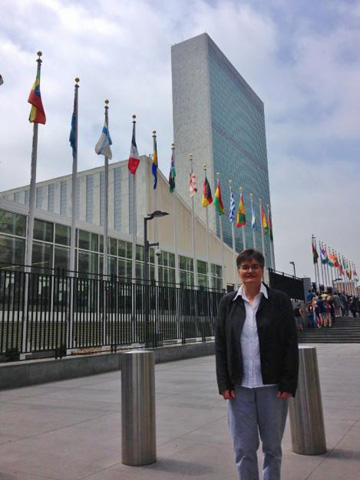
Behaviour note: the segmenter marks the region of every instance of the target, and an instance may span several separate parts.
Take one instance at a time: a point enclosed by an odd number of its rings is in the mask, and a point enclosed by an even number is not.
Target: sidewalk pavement
[[[121,464],[120,371],[111,373],[0,392],[0,480],[174,480],[183,479],[230,480],[236,478],[233,453],[227,427],[226,403],[218,394],[215,380],[214,357],[210,356],[156,365],[157,463],[144,467],[130,467]],[[356,480],[360,478],[360,344],[321,344],[317,346],[328,452],[319,456],[305,456],[292,453],[288,421],[283,444],[283,480]]]

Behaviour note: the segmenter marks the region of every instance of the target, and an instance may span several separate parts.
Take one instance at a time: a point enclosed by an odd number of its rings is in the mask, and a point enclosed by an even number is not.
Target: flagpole
[[[231,222],[232,243],[233,257],[233,263],[234,283],[234,288],[236,287],[237,281],[237,276],[236,259],[236,255],[235,236],[235,232],[234,225],[235,217]],[[231,197],[233,196],[232,184],[232,180],[229,180],[230,189]]]
[[[322,243],[323,242],[319,241],[320,260],[321,269],[321,273],[322,281],[323,285],[325,285],[324,278],[324,265],[322,259],[323,261],[323,256]]]
[[[206,241],[207,259],[208,269],[207,267],[208,275],[208,287],[210,288],[212,287],[211,276],[211,268],[210,257],[209,238],[209,222],[208,211],[208,207],[206,207]],[[204,174],[205,172],[205,179],[206,177],[206,173],[207,169],[206,164],[203,164]]]
[[[192,242],[193,258],[194,280],[194,286],[197,287],[198,285],[197,265],[196,262],[196,250],[195,229],[195,221],[194,202],[194,198],[193,194],[191,198],[192,214]],[[194,174],[193,173],[193,155],[189,153],[190,169],[190,175]]]
[[[175,196],[176,195],[172,194],[172,209],[173,219],[174,239],[175,261],[175,282],[177,285],[180,284],[179,258],[178,251],[178,241],[177,222],[176,211],[175,200]],[[172,143],[172,158],[175,164],[175,145],[176,144]]]
[[[132,215],[132,279],[134,283],[136,276],[136,254],[137,232],[137,220],[136,222],[137,215],[136,210],[137,212],[137,207],[136,202],[137,198],[136,193],[136,173],[132,175],[132,204],[133,208]],[[134,114],[132,115],[133,121],[133,126],[134,132],[136,127],[136,115]]]
[[[253,225],[251,225],[252,231],[253,249],[257,250],[256,249],[256,245],[255,230],[253,229]],[[253,193],[250,193],[251,207],[251,212],[252,216],[254,214],[253,205]]]
[[[246,248],[246,244],[245,229],[246,225],[243,225],[242,228],[242,234],[243,250],[247,249]],[[239,187],[240,195],[240,201],[241,203],[241,199],[243,192],[243,187]]]
[[[225,276],[225,272],[224,253],[224,247],[223,234],[222,215],[219,214],[219,227],[220,231],[221,249],[221,256],[222,276],[222,284],[224,291],[226,287]],[[217,182],[219,183],[219,178],[220,174],[218,171],[216,174],[217,178]]]
[[[109,159],[105,154],[104,165],[104,177],[105,183],[104,188],[105,192],[104,205],[104,221],[103,238],[104,236],[103,245],[103,275],[105,278],[108,274],[108,186],[109,164]],[[108,114],[109,105],[109,100],[105,100],[105,123],[109,129]],[[106,280],[106,278],[103,279]]]
[[[264,234],[263,222],[262,215],[262,201],[259,197],[260,216],[261,229],[261,233],[262,251],[262,252],[265,259],[265,264],[267,264],[266,260],[265,251]]]
[[[75,148],[72,148],[73,155],[72,174],[72,188],[71,219],[70,256],[70,289],[68,331],[68,344],[67,342],[68,349],[72,349],[74,345],[73,344],[74,305],[74,280],[76,268],[75,263],[76,233],[76,229],[77,217],[76,219],[77,183],[78,157],[78,100],[79,78],[75,77],[74,98],[74,112],[73,112],[75,124],[74,126],[75,130],[75,137],[74,141]]]
[[[74,97],[74,104],[75,126],[75,148],[72,149],[73,153],[72,176],[72,197],[71,220],[71,233],[70,256],[70,275],[73,276],[76,269],[75,264],[76,233],[76,214],[77,186],[78,155],[78,101],[79,77],[75,78]]]
[[[274,251],[273,235],[272,226],[272,222],[271,213],[270,204],[267,204],[269,231],[270,252],[271,260],[271,267],[274,271],[275,270]],[[272,241],[271,239],[272,236]]]
[[[32,144],[31,167],[31,178],[30,182],[29,203],[29,210],[28,225],[26,243],[26,254],[25,263],[27,267],[31,267],[26,271],[31,272],[32,258],[33,239],[34,225],[35,204],[36,192],[36,181],[37,159],[38,137],[38,123],[33,122],[33,140]],[[41,68],[42,60],[41,61],[42,51],[37,52],[38,57],[37,61],[37,77],[40,77]]]
[[[155,255],[155,280],[157,284],[159,280],[159,259],[158,255]],[[154,242],[157,243],[158,241],[158,219],[156,216],[154,219]],[[156,130],[152,130],[153,144],[153,151],[157,153],[157,141]],[[158,197],[157,188],[154,189],[154,211],[158,210],[157,209]]]
[[[311,241],[312,251],[311,251],[313,263],[314,265],[315,283],[317,291],[319,288],[319,284],[317,276],[316,263],[316,261],[314,261],[314,252],[316,248],[315,239],[314,233],[313,235],[312,233]]]
[[[25,269],[24,300],[22,334],[22,352],[24,355],[30,344],[29,340],[27,337],[27,329],[29,318],[28,300],[29,290],[29,274],[31,273],[32,261],[33,236],[34,228],[35,201],[36,195],[36,181],[37,159],[38,135],[38,123],[33,122],[33,135],[31,159],[31,173],[29,199],[29,213],[28,217],[26,241],[25,260]],[[41,61],[42,51],[37,52],[38,57],[37,62],[37,77],[40,77],[41,67],[42,59]]]

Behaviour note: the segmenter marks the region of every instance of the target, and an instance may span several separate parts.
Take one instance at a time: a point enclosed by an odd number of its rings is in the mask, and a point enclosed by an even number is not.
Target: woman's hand
[[[228,400],[232,398],[235,398],[235,394],[234,390],[225,390],[221,392],[221,394],[225,400]]]
[[[280,390],[277,394],[277,397],[284,398],[282,399],[287,399],[293,396],[291,393],[285,392],[280,392]]]

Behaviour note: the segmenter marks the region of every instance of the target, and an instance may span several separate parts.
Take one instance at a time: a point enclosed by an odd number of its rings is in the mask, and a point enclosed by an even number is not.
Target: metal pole
[[[144,282],[145,304],[145,346],[149,346],[150,342],[149,321],[149,273],[148,269],[149,263],[148,265],[149,259],[148,257],[149,253],[149,244],[147,234],[147,222],[150,218],[144,217]]]
[[[122,463],[126,465],[135,466],[147,465],[156,462],[156,432],[155,409],[155,369],[154,352],[150,351],[138,351],[133,351],[122,353],[121,394],[122,426]]]
[[[237,276],[236,259],[236,255],[235,236],[234,222],[235,220],[234,216],[233,214],[233,219],[231,222],[232,243],[233,257],[233,265],[234,283],[234,287],[236,287],[237,281]],[[230,195],[232,199],[233,197],[232,184],[232,180],[229,180],[230,190]]]
[[[246,249],[246,242],[245,229],[246,225],[244,225],[240,228],[242,228],[242,237],[243,245],[243,249]],[[240,193],[240,203],[243,196],[243,187],[239,187]]]
[[[70,248],[70,273],[69,287],[68,321],[68,328],[67,345],[68,349],[73,349],[74,311],[74,297],[75,279],[74,281],[76,267],[75,262],[76,234],[77,212],[76,213],[77,195],[77,181],[78,159],[78,102],[79,78],[75,77],[74,98],[74,107],[75,135],[75,148],[72,149],[73,153],[72,173],[71,214],[71,225]]]
[[[194,283],[195,289],[198,285],[197,265],[196,262],[196,250],[195,229],[195,220],[194,203],[194,199],[192,194],[191,198],[192,216],[192,241],[193,259],[194,279]],[[192,177],[193,171],[193,164],[192,166],[193,159],[193,155],[189,153],[190,169],[190,174]]]
[[[269,239],[270,245],[269,243],[270,249],[271,267],[274,271],[275,267],[274,256],[273,241],[272,222],[271,213],[270,204],[267,205],[268,215],[268,219],[269,235]],[[272,241],[271,239],[272,237]]]
[[[209,224],[208,207],[206,207],[206,245],[207,257],[207,261],[208,269],[207,267],[208,275],[208,287],[210,288],[212,287],[211,268],[210,257],[209,238]],[[205,163],[203,166],[204,170],[205,176],[206,179],[206,172],[207,168]]]
[[[156,254],[155,257],[155,278],[156,284],[158,284],[159,278],[159,258]],[[154,243],[158,242],[158,218],[154,218]],[[155,129],[152,133],[154,154],[156,153],[157,156],[157,140],[156,133]],[[153,211],[157,211],[158,195],[158,191],[156,187],[154,190],[154,206]],[[157,299],[157,294],[156,297]]]
[[[264,237],[264,233],[262,217],[262,201],[260,198],[259,200],[260,214],[261,232],[262,251],[262,252],[265,259],[265,250]]]
[[[175,282],[176,284],[180,284],[179,260],[178,249],[178,240],[177,223],[176,212],[175,199],[175,195],[172,194],[172,208],[173,222],[174,234],[175,266]],[[172,157],[175,163],[175,145],[176,144],[172,143]]]
[[[255,231],[253,227],[253,218],[252,218],[251,223],[252,235],[253,245],[253,249],[256,249],[256,244]],[[255,213],[253,207],[253,195],[254,194],[250,193],[251,207],[251,211],[252,217],[255,216]],[[256,222],[256,219],[255,220]]]

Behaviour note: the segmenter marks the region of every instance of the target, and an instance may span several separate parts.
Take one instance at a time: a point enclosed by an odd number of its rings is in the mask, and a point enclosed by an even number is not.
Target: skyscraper
[[[193,156],[193,168],[197,178],[198,186],[202,185],[204,177],[203,164],[207,165],[207,176],[213,191],[216,183],[216,173],[219,172],[223,199],[227,213],[229,209],[229,180],[233,180],[233,187],[236,203],[239,203],[239,187],[243,186],[247,224],[245,228],[247,248],[253,245],[251,226],[250,193],[254,194],[254,209],[259,229],[255,235],[256,247],[261,250],[261,240],[259,202],[260,197],[265,207],[270,203],[269,182],[265,127],[264,104],[209,36],[206,33],[172,46],[172,71],[174,138],[177,155],[177,188],[185,199],[189,199],[188,188],[190,166],[188,161],[190,152]],[[219,234],[218,212],[210,205],[209,210],[209,227]],[[224,241],[231,245],[231,225],[226,217],[223,222]],[[195,203],[195,211],[201,218],[205,219],[204,209],[199,198]],[[270,239],[265,235],[265,249],[268,267],[270,265]],[[243,245],[240,229],[236,229],[236,246],[239,251]]]

